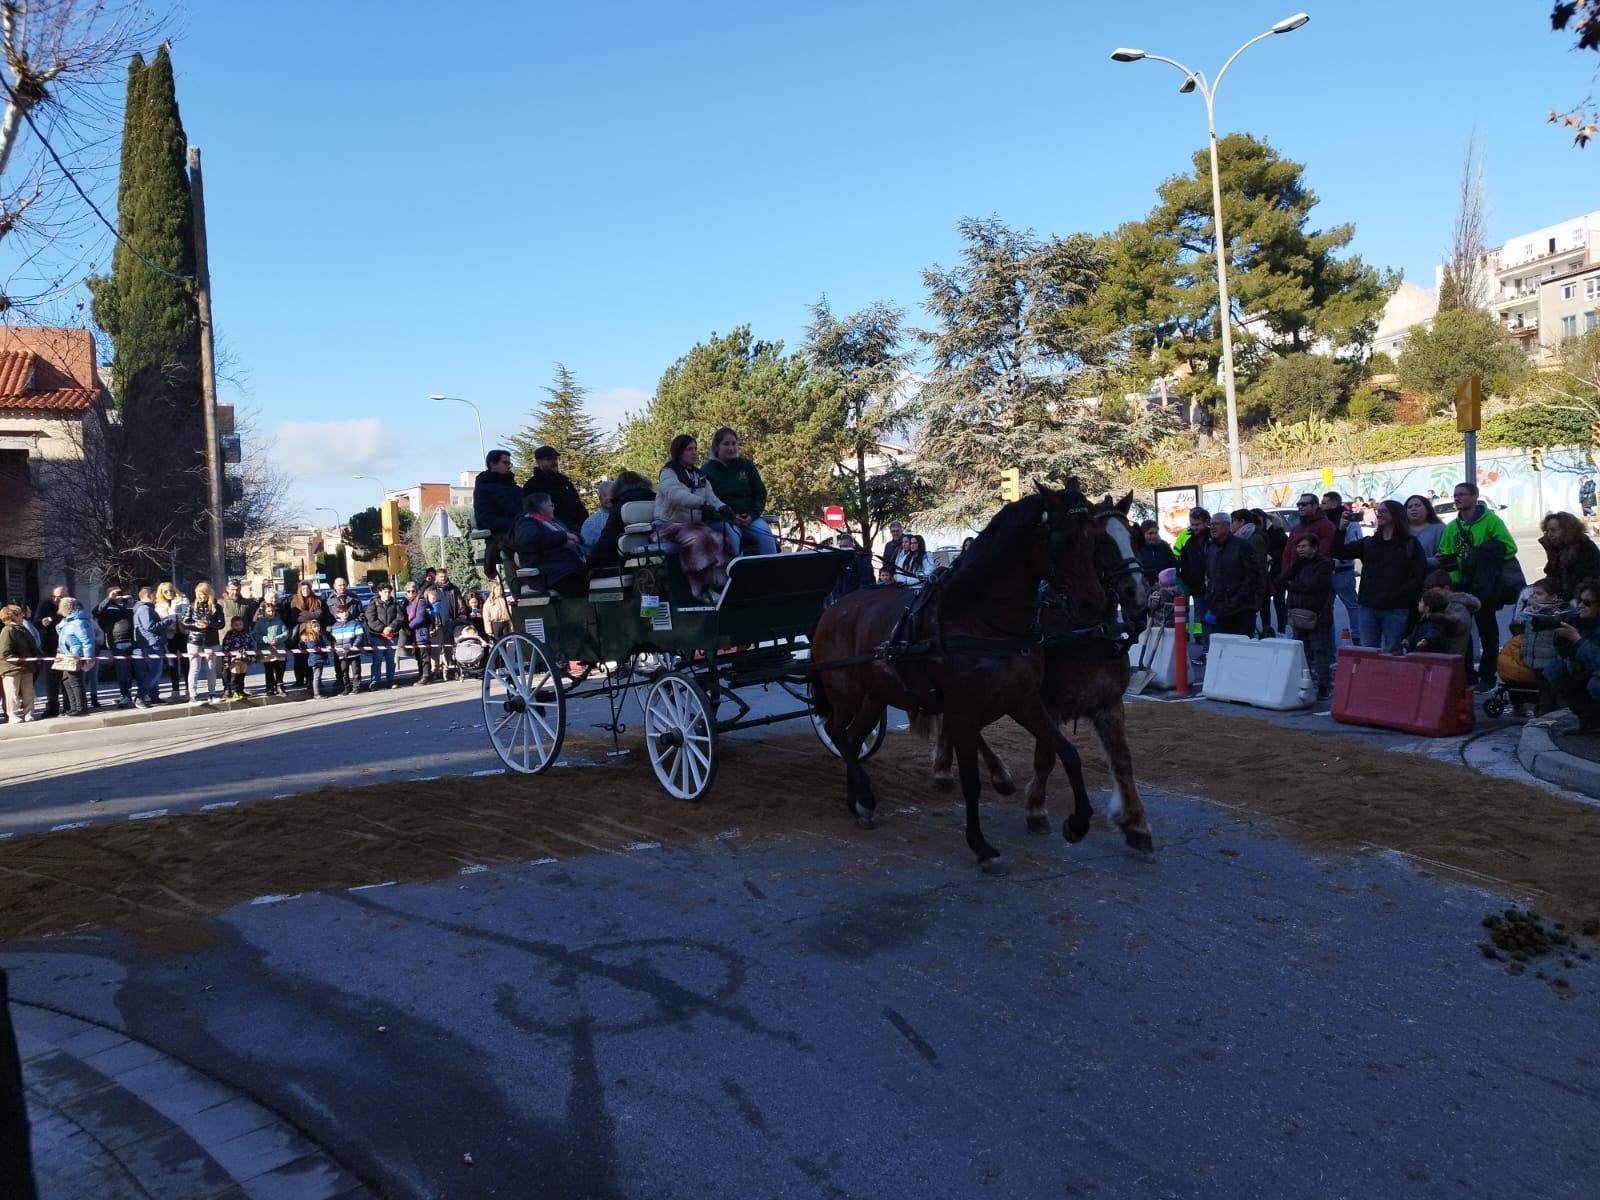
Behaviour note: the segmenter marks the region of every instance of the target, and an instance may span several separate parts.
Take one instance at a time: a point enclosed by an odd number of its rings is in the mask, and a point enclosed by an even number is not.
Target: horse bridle
[[[1109,571],[1103,570],[1099,574],[1102,582],[1106,587],[1112,587],[1117,582],[1137,572],[1143,574],[1143,566],[1131,553],[1123,556],[1120,566]],[[1121,518],[1122,514],[1115,507],[1094,513],[1095,518],[1105,524],[1114,518]]]

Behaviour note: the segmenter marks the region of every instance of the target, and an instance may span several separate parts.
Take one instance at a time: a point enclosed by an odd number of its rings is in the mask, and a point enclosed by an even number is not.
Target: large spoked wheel
[[[529,774],[542,774],[557,758],[564,738],[566,718],[565,701],[551,656],[541,642],[522,634],[509,634],[496,641],[488,656],[481,691],[484,720],[491,742],[503,763],[514,772]]]
[[[701,798],[710,787],[716,772],[717,731],[712,707],[703,690],[687,672],[677,671],[662,676],[652,683],[645,697],[645,740],[653,769],[663,788],[675,798],[692,801]]]
[[[879,750],[886,734],[888,715],[886,710],[863,743],[858,761],[867,761]],[[813,708],[810,719],[817,737],[830,753],[838,757],[839,751],[828,734],[825,721],[821,715]]]

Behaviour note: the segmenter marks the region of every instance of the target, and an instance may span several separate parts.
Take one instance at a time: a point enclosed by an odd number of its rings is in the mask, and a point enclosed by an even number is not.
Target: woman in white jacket
[[[731,513],[698,470],[698,449],[695,437],[681,433],[671,442],[671,456],[660,472],[655,497],[654,523],[660,535],[675,542],[679,549],[678,562],[698,603],[711,603],[715,592],[725,584],[732,555],[722,524]]]

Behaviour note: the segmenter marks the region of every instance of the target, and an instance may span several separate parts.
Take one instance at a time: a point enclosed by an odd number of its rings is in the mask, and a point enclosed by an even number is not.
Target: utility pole
[[[187,156],[194,223],[195,277],[200,344],[209,527],[209,578],[217,588],[225,583],[225,563],[223,543],[220,450],[217,427],[217,405],[213,332],[200,147],[190,145]]]

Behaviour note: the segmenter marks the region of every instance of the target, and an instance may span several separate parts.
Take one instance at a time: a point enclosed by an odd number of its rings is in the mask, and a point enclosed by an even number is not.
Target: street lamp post
[[[1250,39],[1229,57],[1213,81],[1208,82],[1203,73],[1191,70],[1174,59],[1137,49],[1117,48],[1110,57],[1116,62],[1135,62],[1145,59],[1167,63],[1185,75],[1179,92],[1185,94],[1197,89],[1205,100],[1208,122],[1215,246],[1218,272],[1219,314],[1222,341],[1230,484],[1233,508],[1243,507],[1242,460],[1239,439],[1235,376],[1231,329],[1231,310],[1226,267],[1227,249],[1224,233],[1214,105],[1215,94],[1227,70],[1244,50],[1270,36],[1291,32],[1306,24],[1310,19],[1307,13],[1299,13],[1275,23],[1270,29]]]
[[[477,407],[472,401],[463,398],[446,396],[438,394],[430,394],[429,399],[437,401],[451,401],[463,403],[470,407],[474,413],[480,445],[480,459],[486,458],[486,444],[484,440],[481,416]]]
[[[317,511],[326,511],[333,515],[335,527],[340,533],[341,547],[345,570],[344,575],[347,582],[353,582],[353,572],[350,553],[348,536],[336,510],[322,505]]]

